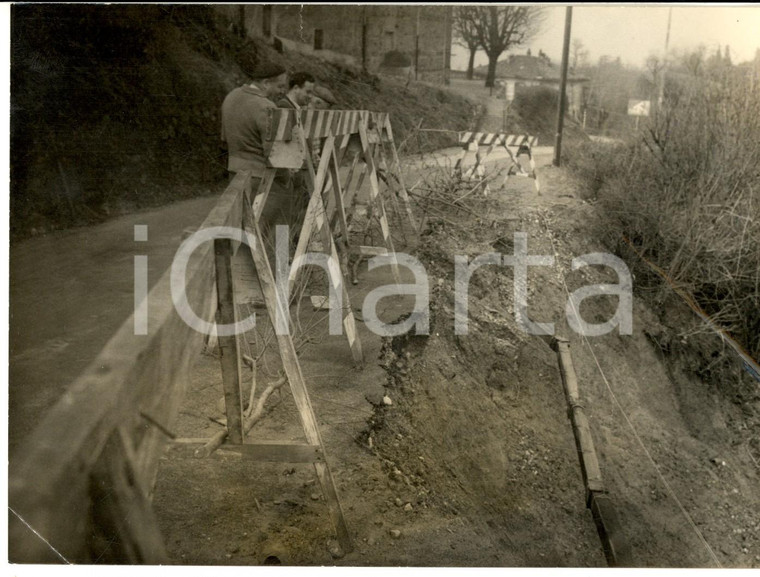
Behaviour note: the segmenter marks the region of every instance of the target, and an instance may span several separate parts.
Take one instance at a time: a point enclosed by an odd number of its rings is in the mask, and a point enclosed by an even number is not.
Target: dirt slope
[[[155,502],[174,560],[188,564],[259,564],[276,558],[287,564],[458,566],[605,566],[591,514],[585,509],[583,487],[555,358],[546,340],[521,333],[513,318],[511,268],[490,266],[477,270],[470,283],[470,335],[453,335],[453,255],[512,251],[512,233],[527,232],[530,254],[557,254],[557,267],[532,267],[529,278],[529,310],[534,321],[555,322],[558,333],[569,335],[583,398],[611,498],[617,507],[634,566],[680,567],[759,566],[757,468],[746,444],[749,416],[738,418],[732,402],[710,392],[709,384],[686,376],[672,359],[664,358],[650,335],[670,331],[638,298],[634,302],[634,335],[596,337],[587,346],[563,321],[567,299],[563,278],[571,291],[583,285],[616,281],[606,271],[591,269],[570,273],[570,258],[605,248],[588,236],[588,220],[596,217],[592,206],[580,201],[563,171],[548,166],[549,155],[539,156],[544,195],[534,195],[531,181],[511,179],[509,187],[471,204],[479,220],[461,213],[432,219],[414,251],[428,271],[431,290],[431,334],[381,340],[361,328],[367,356],[381,361],[358,372],[352,369],[347,348],[339,337],[322,338],[302,357],[338,487],[357,548],[345,557],[330,555],[334,547],[327,515],[308,466],[251,465],[227,456],[213,463],[170,453],[162,464]],[[206,358],[185,410],[180,433],[187,436],[206,435],[219,428],[208,419],[210,405],[221,396],[217,361]],[[287,394],[255,433],[256,438],[301,438],[291,400]],[[612,314],[616,301],[602,297],[580,307],[587,321],[600,322]],[[387,271],[364,273],[362,284],[351,292],[355,304],[374,287],[391,281]],[[385,303],[387,319],[399,318],[412,309],[407,297]],[[214,521],[201,527],[196,522],[199,514]]]
[[[359,326],[368,362],[363,372],[354,370],[345,340],[315,332],[315,343],[303,350],[302,362],[356,550],[342,558],[331,555],[332,531],[311,467],[247,463],[228,454],[204,461],[168,452],[161,468],[153,500],[172,560],[179,564],[262,564],[271,556],[291,564],[458,566],[601,566],[605,564],[589,512],[584,507],[583,490],[554,356],[544,339],[523,335],[513,322],[511,268],[483,267],[472,276],[470,305],[471,333],[466,337],[453,336],[452,254],[510,253],[513,231],[528,232],[530,254],[558,254],[559,268],[535,267],[530,271],[530,309],[533,320],[556,322],[558,332],[564,331],[564,277],[570,289],[611,278],[602,272],[569,273],[569,258],[604,248],[588,235],[595,208],[581,201],[563,170],[549,168],[550,154],[537,158],[544,194],[537,197],[529,180],[511,179],[506,189],[473,201],[481,223],[460,213],[432,220],[417,246],[396,245],[419,256],[429,273],[431,289],[431,334],[383,341]],[[568,331],[585,404],[610,494],[617,507],[637,566],[710,566],[713,559],[673,499],[675,495],[723,566],[759,567],[759,490],[755,446],[758,406],[721,395],[709,381],[684,374],[677,358],[663,353],[662,343],[690,340],[695,327],[674,301],[668,319],[660,319],[636,298],[633,336],[599,336],[588,345]],[[11,434],[23,435],[72,377],[94,356],[131,307],[130,245],[132,224],[147,223],[158,232],[144,248],[157,272],[181,240],[182,218],[199,222],[213,198],[114,220],[98,227],[57,233],[14,246],[11,256],[11,331]],[[175,434],[199,438],[216,432],[221,385],[217,358],[200,357]],[[284,393],[252,437],[294,441],[302,438],[292,399]],[[391,282],[387,270],[363,271],[361,285],[349,288],[356,307],[375,286]],[[393,321],[411,310],[408,297],[381,300],[384,320]],[[613,311],[614,302],[601,302],[581,311],[586,319],[601,321]],[[662,479],[627,424],[610,389],[662,475]],[[277,362],[270,358],[259,382],[275,378]],[[420,163],[409,172],[409,183],[419,176]],[[303,323],[316,318],[304,310]]]

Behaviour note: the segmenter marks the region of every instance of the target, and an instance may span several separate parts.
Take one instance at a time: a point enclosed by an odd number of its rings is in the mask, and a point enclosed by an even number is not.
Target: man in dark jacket
[[[289,89],[286,95],[277,101],[277,106],[281,108],[292,108],[298,110],[305,106],[309,103],[315,83],[315,79],[309,72],[296,72],[290,77],[289,84]]]

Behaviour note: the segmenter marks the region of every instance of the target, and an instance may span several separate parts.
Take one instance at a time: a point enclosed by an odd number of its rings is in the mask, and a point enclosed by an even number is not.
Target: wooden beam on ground
[[[321,448],[317,445],[305,443],[290,443],[259,441],[255,443],[246,443],[240,444],[224,443],[220,445],[214,454],[220,454],[220,452],[237,454],[244,458],[255,461],[264,462],[299,463],[314,463],[323,461]],[[187,438],[175,440],[175,448],[194,450],[203,448],[211,439],[201,438]]]
[[[570,353],[570,345],[568,340],[559,337],[554,339],[553,346],[557,352],[562,381],[568,407],[568,414],[571,421],[586,493],[586,505],[591,511],[608,565],[613,567],[622,566],[634,566],[614,507],[605,488],[589,425],[581,401],[577,378]]]

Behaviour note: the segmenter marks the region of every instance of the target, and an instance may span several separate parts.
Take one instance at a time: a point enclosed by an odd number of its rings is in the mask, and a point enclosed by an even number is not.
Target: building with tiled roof
[[[539,52],[539,56],[532,56],[529,50],[527,54],[511,54],[505,59],[498,62],[496,68],[496,81],[504,87],[506,99],[512,101],[522,87],[546,85],[559,89],[561,71],[559,66],[555,66],[543,52]],[[582,107],[584,100],[584,93],[589,82],[588,78],[568,73],[566,92],[568,104],[568,112],[576,118],[580,118],[582,114]],[[475,76],[485,78],[488,70],[488,65],[477,67],[474,71]]]

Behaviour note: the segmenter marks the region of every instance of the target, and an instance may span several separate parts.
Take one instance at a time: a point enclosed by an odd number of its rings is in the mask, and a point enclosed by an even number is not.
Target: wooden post
[[[337,215],[337,219],[343,236],[343,240],[342,244],[346,255],[348,254],[349,246],[349,234],[346,215],[343,200],[343,195],[338,168],[337,160],[333,154],[330,161],[330,168],[332,179],[332,188],[334,193],[335,205],[335,211]]]
[[[567,81],[567,77],[572,16],[572,6],[567,6],[566,10],[565,27],[560,82],[558,111],[557,116],[557,130],[555,138],[555,147],[553,164],[560,167],[561,159],[561,147],[565,106],[565,93]]]
[[[396,284],[400,284],[401,280],[398,265],[395,256],[395,250],[391,236],[386,213],[383,201],[380,195],[375,165],[367,131],[363,122],[360,131],[364,161],[367,166],[370,179],[370,194],[372,203],[379,213],[381,228],[385,246],[393,260],[391,265],[392,271]]]
[[[238,335],[224,336],[220,335],[218,339],[221,356],[220,360],[222,371],[225,405],[226,407],[228,435],[231,443],[239,444],[243,443],[243,416],[241,392],[242,372],[240,347]],[[235,305],[231,264],[232,250],[232,240],[218,237],[214,242],[214,248],[218,305],[217,314],[217,325],[229,325],[237,322],[237,310]]]

